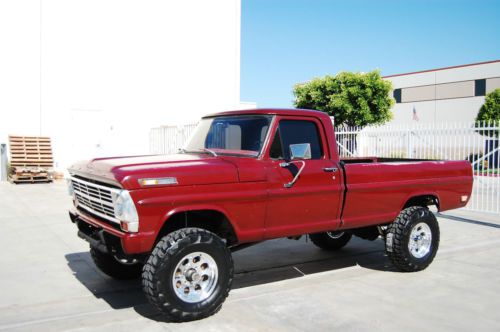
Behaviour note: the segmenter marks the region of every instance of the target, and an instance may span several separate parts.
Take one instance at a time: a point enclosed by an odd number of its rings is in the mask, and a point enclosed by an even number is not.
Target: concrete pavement
[[[416,273],[399,273],[394,270],[384,254],[382,240],[371,242],[355,239],[342,251],[334,253],[321,251],[304,239],[297,241],[282,239],[270,241],[235,253],[236,273],[233,290],[219,313],[207,319],[194,322],[177,324],[164,322],[143,297],[138,281],[115,281],[98,272],[88,253],[88,245],[76,236],[75,226],[69,222],[66,210],[70,203],[64,183],[28,185],[16,185],[0,182],[0,330],[27,331],[86,331],[90,330],[207,331],[365,331],[435,330],[464,331],[498,331],[500,327],[500,223],[500,216],[459,211],[438,216],[441,229],[441,245],[436,259],[427,270]]]

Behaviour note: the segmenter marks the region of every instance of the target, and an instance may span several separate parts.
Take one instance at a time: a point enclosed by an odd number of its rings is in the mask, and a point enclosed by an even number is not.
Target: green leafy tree
[[[476,126],[481,126],[481,122],[485,121],[490,122],[490,121],[495,123],[500,122],[500,89],[496,89],[486,95],[485,102],[480,109],[478,114],[476,118]],[[485,136],[498,137],[498,130],[478,130],[480,134]]]
[[[388,95],[392,90],[391,82],[383,80],[378,70],[365,73],[341,72],[334,76],[326,76],[322,78],[316,78],[304,84],[296,84],[293,91],[295,98],[294,105],[299,108],[314,109],[323,111],[334,117],[336,125],[361,126],[365,126],[371,124],[382,124],[388,121],[392,118],[391,108],[395,101]]]

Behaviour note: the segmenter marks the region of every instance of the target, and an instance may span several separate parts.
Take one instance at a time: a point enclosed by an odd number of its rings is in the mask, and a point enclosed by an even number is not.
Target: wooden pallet
[[[51,142],[50,137],[24,136],[17,136],[9,135],[10,162],[9,181],[16,183],[21,182],[48,182],[52,181],[52,176],[53,160]]]
[[[10,174],[9,177],[9,181],[13,183],[35,183],[42,182],[46,183],[48,182],[52,182],[52,177],[49,173],[45,172],[46,173],[18,173]]]

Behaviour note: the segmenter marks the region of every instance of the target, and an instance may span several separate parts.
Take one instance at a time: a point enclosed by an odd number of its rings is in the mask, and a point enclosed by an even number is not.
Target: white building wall
[[[494,62],[482,64],[439,70],[396,76],[389,76],[385,78],[391,81],[394,88],[400,88],[411,87],[435,84],[454,82],[487,78],[492,77],[498,77],[500,74],[500,62]]]
[[[136,0],[34,0],[0,2],[0,142],[5,142],[8,134],[52,136],[57,169],[65,168],[75,160],[97,156],[147,153],[149,148],[149,130],[160,125],[174,125],[194,122],[204,114],[223,110],[240,108],[239,93],[240,71],[240,0],[190,0],[184,1]]]
[[[417,123],[418,118],[418,123],[435,122],[463,122],[474,121],[480,108],[484,104],[485,96],[474,96],[474,79],[486,79],[486,93],[490,92],[496,88],[500,87],[500,62],[493,62],[447,69],[396,76],[391,76],[384,78],[392,82],[394,89],[402,88],[402,99],[408,102],[396,103],[392,109],[393,119],[387,124],[404,124]],[[460,82],[451,86],[443,83]],[[416,112],[416,118],[414,117],[413,108]],[[453,98],[459,94],[461,98]],[[424,101],[416,101],[420,99],[427,99]]]
[[[474,121],[477,114],[484,101],[484,97],[472,97],[470,98],[461,98],[440,100],[432,101],[414,102],[395,104],[392,109],[393,115],[393,119],[387,124],[431,123],[434,122],[465,122]],[[414,121],[413,108],[416,110],[418,121]]]
[[[39,1],[1,1],[0,6],[0,143],[7,143],[6,134],[25,131],[29,133],[38,134],[40,126],[39,110],[40,100],[40,79],[39,74],[40,70],[39,45],[40,39],[39,22],[40,16]]]

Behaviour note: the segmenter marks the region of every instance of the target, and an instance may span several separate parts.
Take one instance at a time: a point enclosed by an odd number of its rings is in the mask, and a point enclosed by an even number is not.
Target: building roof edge
[[[391,75],[383,76],[384,79],[389,78],[401,76],[404,76],[416,74],[431,72],[458,68],[467,67],[471,66],[488,64],[500,62],[500,60],[493,60],[491,61],[479,62],[475,63],[460,65],[445,67],[433,69],[418,71]]]

